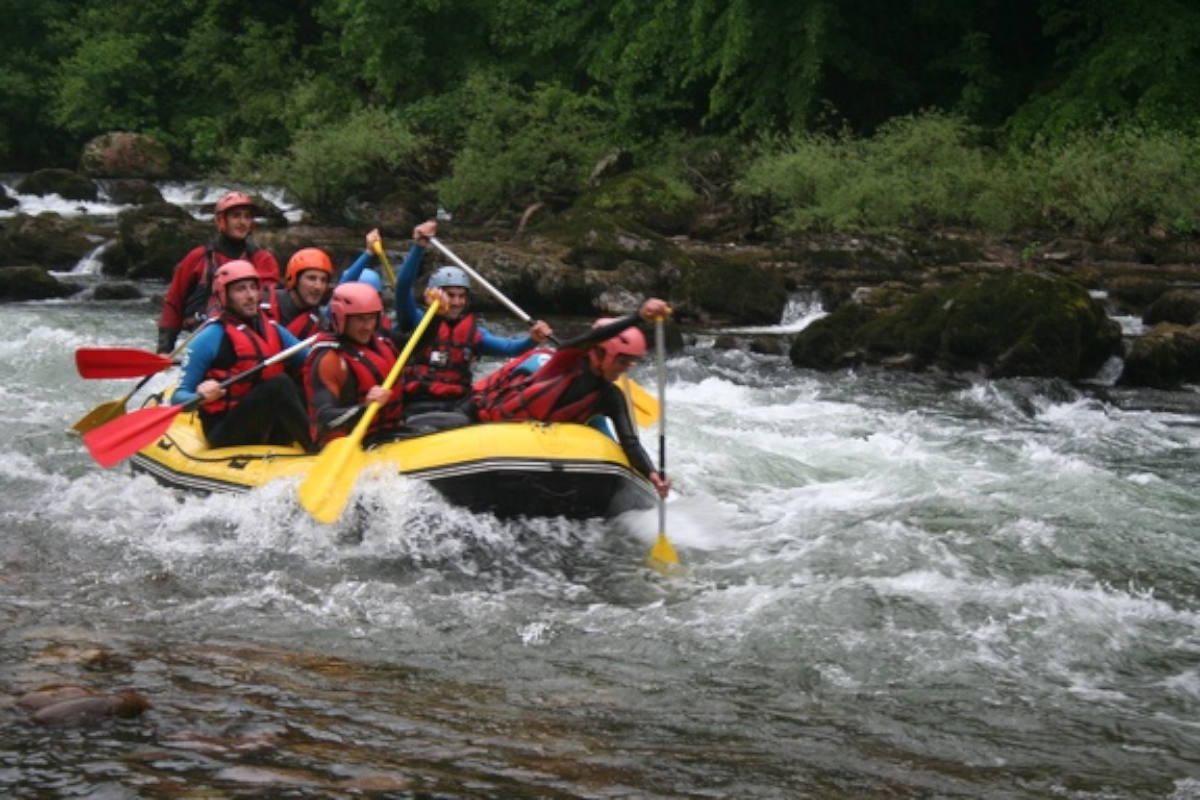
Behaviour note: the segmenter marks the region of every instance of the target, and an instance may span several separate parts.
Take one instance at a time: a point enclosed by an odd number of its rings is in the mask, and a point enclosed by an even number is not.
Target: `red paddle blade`
[[[80,347],[75,352],[75,359],[78,372],[83,378],[110,379],[137,377],[154,374],[171,366],[175,363],[170,357],[131,348],[96,348]]]
[[[156,440],[166,432],[174,418],[183,408],[179,405],[149,407],[137,410],[102,425],[84,434],[83,441],[93,458],[103,467],[113,466]]]

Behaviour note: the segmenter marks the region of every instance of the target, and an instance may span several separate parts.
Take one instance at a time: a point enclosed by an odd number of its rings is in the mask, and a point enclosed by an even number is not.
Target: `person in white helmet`
[[[212,279],[218,267],[232,260],[246,260],[253,264],[259,276],[261,290],[280,282],[280,269],[277,259],[270,251],[258,247],[248,240],[254,229],[255,204],[251,196],[239,191],[231,191],[218,200],[214,209],[214,222],[218,232],[217,240],[194,248],[177,264],[165,295],[158,325],[157,353],[171,353],[180,332],[193,330],[207,317],[219,314],[221,309],[212,302]]]
[[[470,285],[469,277],[459,267],[443,266],[434,270],[427,283],[428,289],[440,289],[447,301],[426,331],[403,370],[401,377],[407,419],[434,412],[462,413],[464,423],[470,418],[463,410],[469,408],[472,379],[472,362],[481,355],[512,356],[523,353],[552,336],[552,328],[542,320],[536,321],[525,336],[499,337],[479,324],[474,313],[468,310]],[[414,244],[397,274],[395,303],[398,330],[412,330],[425,312],[417,306],[414,286],[426,246],[437,231],[437,221],[430,220],[415,226],[413,233]],[[378,230],[368,234],[368,249],[372,244],[372,236],[378,240]]]

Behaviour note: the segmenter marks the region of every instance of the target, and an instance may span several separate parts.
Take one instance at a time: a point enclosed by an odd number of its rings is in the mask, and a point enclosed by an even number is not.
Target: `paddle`
[[[75,352],[75,363],[80,376],[86,379],[114,379],[140,377],[157,373],[174,365],[175,361],[171,357],[132,348],[110,347],[80,347]]]
[[[389,285],[395,286],[396,279],[394,271],[387,256],[383,246],[382,241],[378,240],[374,242],[373,248],[380,260],[384,268],[388,279]]]
[[[429,237],[429,241],[448,258],[467,273],[474,281],[485,288],[497,301],[501,303],[527,326],[532,326],[536,321],[509,299],[498,289],[443,244],[437,237]],[[629,377],[627,395],[632,400],[634,414],[638,425],[643,427],[652,424],[659,414],[658,404],[653,397]],[[550,337],[550,341],[557,345],[559,341],[554,337]]]
[[[72,430],[81,434],[92,430],[110,421],[118,418],[126,413],[126,406],[131,399],[158,371],[145,375],[131,390],[118,400],[106,402],[96,407],[73,425]],[[214,320],[209,319],[204,322],[189,334],[187,338],[177,345],[168,357],[174,365],[174,360],[182,353],[189,341]],[[76,358],[78,364],[78,350]]]
[[[666,510],[665,499],[660,494],[658,504],[659,534],[646,559],[647,565],[665,575],[677,574],[682,568],[676,551],[666,536]],[[665,338],[663,317],[655,320],[655,330],[658,389],[658,402],[661,412],[658,419],[659,431],[659,465],[658,469],[660,477],[666,479],[665,388]]]
[[[137,410],[106,423],[84,434],[83,440],[93,458],[103,467],[113,466],[159,438],[170,426],[175,417],[182,412],[194,410],[205,401],[198,397],[184,404],[149,407]],[[286,359],[315,342],[320,335],[316,334],[270,357],[253,367],[220,382],[220,388],[226,388],[233,384],[251,377],[273,364]]]
[[[326,445],[298,488],[298,500],[316,521],[334,523],[343,511],[365,459],[361,443],[369,426],[381,404],[373,401],[367,407],[359,421],[347,436],[335,439]],[[436,299],[429,307],[381,386],[389,390],[398,378],[402,369],[425,330],[436,315],[438,304]]]

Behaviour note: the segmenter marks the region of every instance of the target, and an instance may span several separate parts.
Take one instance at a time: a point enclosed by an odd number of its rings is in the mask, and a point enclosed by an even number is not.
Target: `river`
[[[640,565],[658,527],[655,511],[607,522],[501,521],[449,506],[424,485],[406,480],[360,480],[351,509],[335,527],[316,524],[298,507],[292,482],[236,497],[181,496],[121,467],[102,471],[67,429],[94,406],[125,394],[131,381],[82,381],[71,363],[79,345],[153,344],[154,310],[148,302],[59,301],[0,306],[6,338],[0,345],[0,622],[0,795],[12,797],[782,798],[1200,798],[1200,498],[1196,497],[1200,416],[1117,409],[1059,382],[798,371],[784,358],[713,349],[705,336],[667,362],[668,461],[676,488],[667,506],[667,531],[689,571],[667,579]],[[53,683],[138,691],[154,705],[143,716],[78,727],[39,727],[11,701]],[[653,364],[634,375],[653,388]]]

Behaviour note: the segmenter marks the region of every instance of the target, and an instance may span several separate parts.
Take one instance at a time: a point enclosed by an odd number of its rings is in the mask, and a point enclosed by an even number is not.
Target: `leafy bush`
[[[461,147],[453,161],[451,175],[438,183],[439,198],[446,207],[471,215],[484,216],[512,213],[537,201],[557,207],[565,206],[581,191],[593,165],[611,145],[608,120],[610,109],[596,97],[576,93],[556,84],[539,85],[530,93],[511,83],[478,73],[455,95],[462,118],[466,120]]]
[[[989,151],[972,143],[976,132],[961,119],[936,112],[890,120],[870,139],[858,139],[845,135],[802,134],[781,142],[764,142],[736,189],[744,195],[767,199],[777,210],[776,221],[785,231],[822,230],[880,230],[902,226],[926,226],[936,224],[967,224],[975,222],[970,202],[987,184]]]
[[[406,180],[415,172],[419,172],[424,140],[413,133],[396,112],[378,108],[367,108],[352,114],[342,122],[299,131],[286,155],[267,160],[262,169],[264,180],[287,187],[302,205],[321,214],[338,215],[343,210],[346,198],[352,194],[378,192],[380,188]]]

